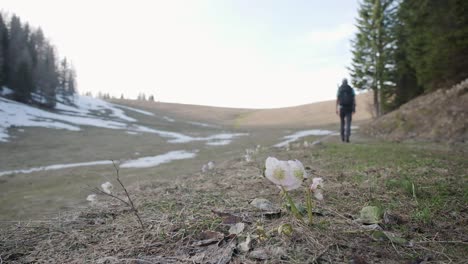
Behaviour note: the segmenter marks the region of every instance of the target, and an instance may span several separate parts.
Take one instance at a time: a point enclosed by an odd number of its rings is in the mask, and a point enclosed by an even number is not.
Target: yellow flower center
[[[274,178],[278,179],[276,180],[280,180],[280,181],[285,179],[285,171],[280,168],[278,168],[274,170],[274,175],[273,173]]]
[[[302,181],[303,179],[303,171],[301,170],[296,170],[294,171],[294,175],[298,180]]]

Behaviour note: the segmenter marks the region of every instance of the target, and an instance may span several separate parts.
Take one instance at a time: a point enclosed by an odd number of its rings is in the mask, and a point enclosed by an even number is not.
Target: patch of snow
[[[6,96],[10,95],[14,93],[14,91],[6,87],[2,87],[2,89],[0,89],[0,96]]]
[[[52,113],[36,108],[10,100],[4,98],[0,98],[0,141],[7,141],[9,136],[8,133],[8,128],[11,126],[29,126],[44,127],[58,129],[65,129],[75,131],[80,131],[79,127],[57,121],[53,121],[53,119],[63,119],[64,116]],[[84,122],[88,120],[77,120]]]
[[[220,128],[220,126],[211,124],[204,123],[198,122],[187,122],[187,123],[197,126],[205,127],[214,128]]]
[[[175,119],[171,118],[167,116],[164,116],[163,119],[169,122],[175,122]]]
[[[154,116],[154,114],[150,112],[135,108],[127,106],[116,104],[112,104],[115,106],[119,108],[125,109],[128,110],[139,113],[145,115],[150,116]]]
[[[62,97],[58,97],[58,101],[55,108],[57,110],[68,112],[70,114],[85,116],[91,115],[93,111],[101,113],[105,113],[108,111],[110,112],[110,116],[125,121],[131,122],[135,122],[136,119],[126,116],[124,110],[114,107],[118,105],[116,105],[105,101],[100,99],[94,98],[87,96],[76,95],[65,98],[66,100]],[[75,106],[68,105],[63,103],[63,101],[69,101]]]
[[[77,163],[63,164],[59,164],[47,166],[38,167],[27,169],[16,170],[6,171],[0,172],[0,176],[2,176],[12,174],[26,174],[35,172],[53,170],[57,170],[69,168],[88,166],[105,165],[113,164],[112,163],[112,161],[108,160],[105,160],[101,161],[97,161],[89,162]]]
[[[196,156],[197,151],[188,152],[184,150],[177,151],[172,151],[165,154],[149,157],[143,157],[138,159],[132,160],[128,160],[120,164],[120,168],[141,168],[152,167],[157,166],[164,163],[168,163],[174,160],[178,160],[192,158]],[[109,160],[102,160],[100,161],[85,162],[79,163],[59,164],[18,170],[2,171],[0,172],[0,176],[8,175],[13,174],[25,174],[42,171],[55,170],[87,166],[109,165],[114,164]],[[104,185],[100,186],[104,189]]]
[[[350,128],[352,129],[350,130],[354,130],[359,129],[359,126],[353,126],[353,124]]]
[[[139,133],[132,131],[126,131],[127,134],[134,135],[139,135]]]
[[[188,143],[194,141],[217,141],[230,140],[236,137],[246,135],[241,133],[231,134],[226,133],[213,135],[206,137],[194,137],[175,132],[159,130],[139,125],[117,121],[109,120],[103,117],[93,115],[97,112],[102,112],[106,113],[110,112],[110,116],[120,120],[132,122],[136,120],[125,115],[123,111],[115,107],[111,104],[102,100],[89,97],[75,95],[70,100],[74,101],[75,107],[58,102],[56,107],[59,113],[51,112],[47,111],[24,104],[0,97],[0,141],[8,142],[8,128],[15,126],[28,127],[42,127],[75,131],[79,131],[81,126],[91,126],[103,128],[125,130],[127,134],[144,133],[152,133],[169,139],[168,143]]]
[[[315,129],[311,130],[309,130],[299,131],[293,134],[283,137],[283,139],[287,139],[273,146],[278,147],[287,147],[290,143],[295,141],[303,137],[310,136],[318,136],[329,135],[333,133],[334,133],[334,131]]]
[[[206,145],[215,146],[228,145],[233,141],[228,139],[226,140],[210,141],[206,143]]]
[[[157,166],[161,164],[168,163],[174,160],[179,160],[193,158],[196,156],[196,152],[190,152],[183,150],[173,151],[164,154],[151,157],[145,157],[134,160],[126,161],[119,166],[122,168],[144,168],[153,167]]]
[[[47,100],[45,96],[41,94],[37,93],[32,93],[31,96],[32,100],[35,102],[43,104],[47,103]]]

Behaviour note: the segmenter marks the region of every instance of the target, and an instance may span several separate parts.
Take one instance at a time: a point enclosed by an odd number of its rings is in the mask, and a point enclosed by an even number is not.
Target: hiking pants
[[[340,132],[342,141],[349,141],[349,138],[351,134],[351,127],[352,115],[352,111],[346,110],[348,109],[340,109],[340,115],[341,127]]]

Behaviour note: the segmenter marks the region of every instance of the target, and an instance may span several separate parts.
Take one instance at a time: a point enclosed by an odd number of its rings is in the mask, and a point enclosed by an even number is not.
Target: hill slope
[[[209,122],[225,125],[232,125],[238,127],[288,127],[293,128],[297,127],[318,126],[329,124],[337,123],[338,119],[335,113],[335,100],[321,102],[291,107],[267,109],[250,109],[228,108],[192,105],[169,103],[128,100],[115,100],[112,102],[143,108],[149,110],[155,110],[167,113],[176,117]],[[357,104],[357,114],[353,117],[355,121],[367,120],[371,118],[368,108],[372,101],[371,93],[364,93],[356,96]]]
[[[468,135],[467,123],[466,119],[468,115],[468,78],[466,80],[455,86],[447,90],[440,89],[432,93],[417,98],[400,107],[399,109],[388,114],[372,122],[363,128],[364,132],[377,137],[383,137],[394,140],[409,139],[445,141],[459,141],[466,142]]]

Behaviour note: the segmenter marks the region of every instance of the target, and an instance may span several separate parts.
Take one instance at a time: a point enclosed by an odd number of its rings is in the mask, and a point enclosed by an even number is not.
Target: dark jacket
[[[342,110],[347,111],[355,112],[356,103],[355,98],[355,93],[353,88],[347,84],[342,84],[339,88],[337,93],[337,97],[338,101],[339,101],[339,97],[342,90],[343,89],[349,89],[352,91],[353,101],[352,105],[350,106],[343,105],[340,103],[339,103],[340,107],[340,109],[344,109]]]

